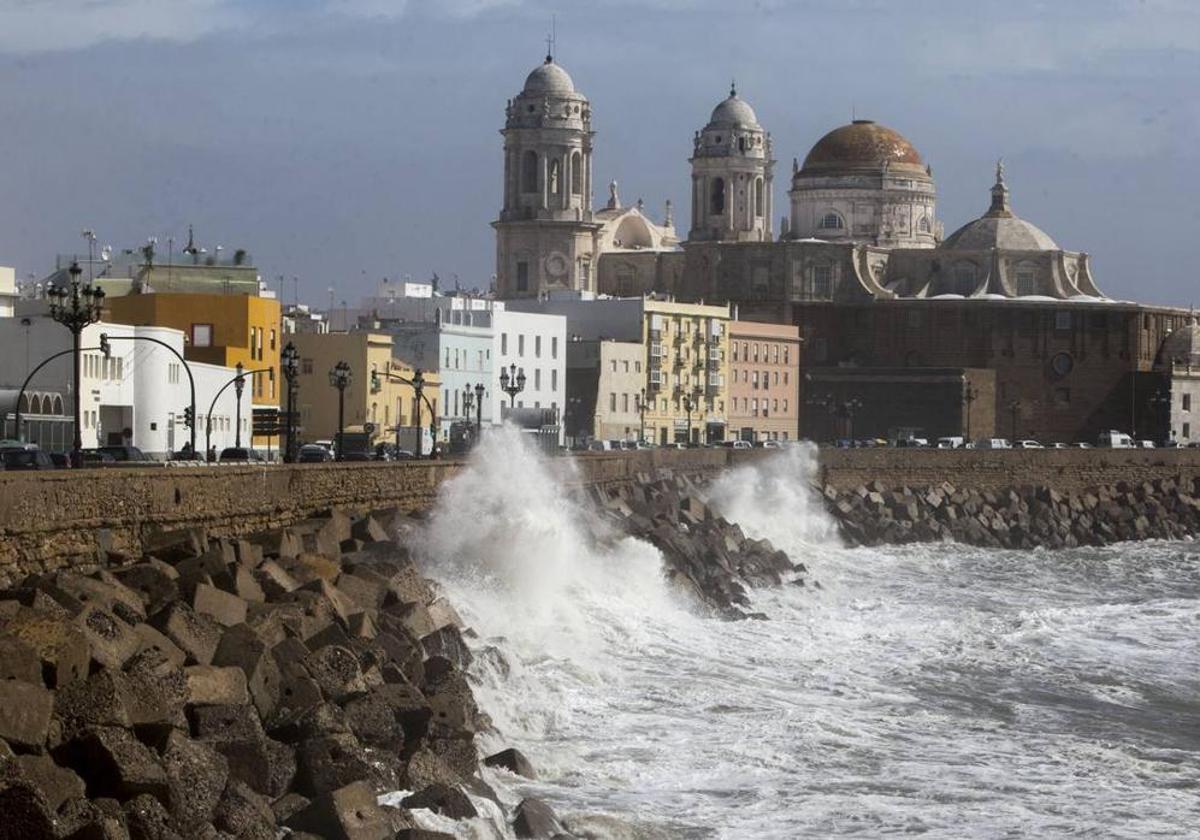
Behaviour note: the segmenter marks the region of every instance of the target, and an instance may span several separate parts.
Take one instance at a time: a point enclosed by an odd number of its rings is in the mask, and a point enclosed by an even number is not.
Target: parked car
[[[116,463],[116,459],[111,454],[95,449],[83,449],[80,453],[81,461],[83,466],[93,466]]]
[[[98,447],[98,451],[111,456],[115,462],[150,462],[154,460],[148,456],[135,446],[112,445]]]
[[[1084,442],[1076,442],[1078,443],[1071,444],[1071,448],[1075,448],[1086,449],[1094,448],[1092,444]]]
[[[6,471],[45,470],[57,469],[49,454],[42,450],[35,447],[27,447],[17,448],[0,449],[0,458]]]
[[[934,448],[941,449],[953,449],[962,448],[964,443],[964,438],[960,436],[950,436],[938,438]]]
[[[332,461],[333,457],[330,451],[321,445],[315,444],[305,444],[300,447],[297,458],[298,463],[320,463]]]
[[[593,440],[588,446],[588,451],[599,452],[603,451],[605,452],[614,450],[613,449],[612,441],[604,440]]]
[[[1135,448],[1151,449],[1156,448],[1156,444],[1153,441],[1144,439],[1136,441]]]
[[[762,443],[763,448],[774,449],[783,449],[783,443],[778,440],[767,440]]]
[[[1013,449],[1012,445],[1007,439],[997,438],[984,438],[976,441],[976,449]]]
[[[1133,440],[1128,434],[1115,430],[1108,430],[1100,434],[1098,441],[1098,446],[1106,448],[1133,448],[1134,444]]]
[[[222,450],[218,460],[221,462],[264,462],[265,460],[261,453],[251,448],[243,447],[229,447]]]
[[[1018,449],[1041,449],[1045,448],[1042,444],[1034,440],[1020,440],[1015,442],[1013,448]]]

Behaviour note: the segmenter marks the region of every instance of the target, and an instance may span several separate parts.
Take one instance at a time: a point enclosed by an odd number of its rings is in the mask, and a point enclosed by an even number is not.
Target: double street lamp
[[[510,364],[509,369],[501,368],[500,379],[502,391],[508,395],[510,400],[510,412],[515,406],[515,396],[524,390],[527,379],[523,368],[519,370],[515,364]]]
[[[472,385],[468,384],[463,387],[463,414],[469,424],[473,408],[475,412],[475,427],[474,439],[477,443],[481,434],[481,422],[483,399],[486,388],[483,384]]]
[[[234,384],[236,399],[235,428],[235,448],[241,448],[241,431],[240,420],[241,414],[240,407],[245,384],[244,379],[244,366],[242,362],[238,362],[235,367],[236,371],[236,376]]]
[[[295,461],[297,452],[296,439],[295,406],[296,381],[299,374],[299,352],[293,343],[289,342],[281,352],[281,370],[287,384],[286,433],[286,439],[284,461],[290,463]]]
[[[422,449],[421,405],[423,400],[430,410],[431,424],[431,435],[436,435],[436,413],[432,405],[423,393],[426,382],[423,371],[417,367],[411,380],[405,378],[386,370],[381,373],[375,369],[371,371],[371,383],[372,391],[376,391],[380,388],[379,377],[384,377],[389,381],[399,382],[413,387],[415,396],[414,403],[414,424],[416,440],[414,450],[414,456],[419,460],[422,456]],[[401,429],[401,411],[397,410],[395,431],[396,437],[395,443],[397,454],[401,449],[400,433]],[[436,449],[429,454],[436,455]]]
[[[345,390],[352,382],[352,373],[349,363],[340,360],[329,373],[329,379],[330,385],[338,390],[338,417],[336,441],[336,461],[344,460],[343,436],[344,432],[344,396]]]
[[[71,458],[73,466],[79,466],[81,462],[82,438],[82,415],[81,402],[82,368],[81,333],[87,326],[100,320],[105,292],[100,288],[92,285],[82,286],[80,280],[82,270],[74,260],[68,270],[70,280],[67,287],[51,284],[46,289],[52,319],[68,328],[72,335],[73,344],[74,378],[73,398],[74,418],[74,434]]]

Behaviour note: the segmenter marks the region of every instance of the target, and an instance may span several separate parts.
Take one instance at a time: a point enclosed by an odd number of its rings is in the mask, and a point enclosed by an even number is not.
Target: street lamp
[[[482,411],[483,401],[485,390],[485,386],[481,383],[475,385],[474,392],[475,390],[476,426],[476,440],[481,440]]]
[[[971,438],[970,426],[971,416],[971,408],[972,404],[979,396],[978,389],[964,378],[963,383],[964,387],[963,394],[963,401],[965,405],[965,437],[968,442]]]
[[[686,442],[689,446],[692,442],[692,423],[691,418],[692,412],[695,407],[690,394],[685,394],[683,398],[683,403],[687,416],[687,423]]]
[[[52,284],[47,287],[46,294],[49,300],[51,318],[71,330],[73,344],[72,348],[74,364],[74,434],[72,454],[72,462],[75,467],[81,464],[82,435],[81,386],[82,373],[81,334],[85,327],[100,320],[104,295],[103,289],[89,285],[83,288],[79,282],[82,270],[74,260],[68,270],[70,277],[68,289]]]
[[[501,368],[500,378],[501,388],[510,398],[510,412],[515,408],[515,396],[524,390],[526,382],[526,375],[522,367],[519,372],[515,363],[510,365],[508,370]]]
[[[462,395],[463,407],[463,416],[469,424],[472,409],[474,404],[474,393],[471,385],[468,384],[464,386]]]
[[[645,423],[646,401],[646,392],[645,388],[641,388],[635,396],[639,413],[639,444],[645,445]]]
[[[329,373],[329,379],[330,385],[338,390],[338,419],[336,441],[336,460],[341,462],[344,458],[343,436],[344,428],[344,391],[350,385],[352,378],[352,373],[349,363],[340,360]]]
[[[241,445],[240,406],[244,388],[244,366],[242,362],[238,362],[235,367],[236,371],[236,377],[234,386],[236,398],[235,429],[235,447],[240,449]]]
[[[294,462],[296,457],[296,444],[295,403],[296,381],[299,374],[299,352],[291,341],[281,350],[281,369],[287,383],[287,409],[286,426],[287,438],[284,458],[285,462],[290,463]]]
[[[415,403],[414,426],[416,439],[414,453],[415,458],[419,460],[422,456],[422,446],[423,440],[421,422],[421,405],[425,380],[423,372],[420,368],[416,368],[411,382],[415,393]]]

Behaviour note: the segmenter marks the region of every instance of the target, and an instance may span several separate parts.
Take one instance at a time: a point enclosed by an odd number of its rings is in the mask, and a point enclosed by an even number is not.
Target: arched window
[[[581,156],[579,152],[574,152],[571,157],[571,190],[572,194],[578,195],[582,193],[582,183]]]
[[[832,211],[825,214],[821,219],[819,224],[819,228],[837,230],[844,229],[844,223],[842,217],[837,213]]]
[[[746,151],[746,141],[745,137],[738,137],[738,145],[739,151],[744,152]]]
[[[714,215],[720,215],[724,213],[725,207],[725,183],[723,179],[719,177],[713,180],[711,188],[710,205],[710,212]]]
[[[538,156],[536,152],[532,151],[528,151],[523,154],[522,171],[522,191],[528,193],[536,193],[538,190]]]
[[[922,216],[919,220],[918,224],[918,228],[919,232],[926,233],[930,232],[930,223],[928,217]]]
[[[754,203],[755,213],[756,217],[762,217],[764,214],[764,184],[762,178],[757,178],[755,182]]]

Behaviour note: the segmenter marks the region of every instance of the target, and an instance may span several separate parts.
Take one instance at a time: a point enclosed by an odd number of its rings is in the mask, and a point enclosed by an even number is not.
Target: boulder
[[[486,766],[505,769],[512,773],[531,779],[537,779],[536,773],[531,763],[524,754],[514,748],[508,748],[485,758],[483,762]]]
[[[515,810],[513,824],[514,834],[519,838],[552,838],[565,831],[553,811],[544,801],[531,797],[522,800]]]
[[[468,796],[459,788],[441,783],[433,783],[401,801],[402,806],[411,809],[426,809],[455,820],[474,818],[479,815]]]

